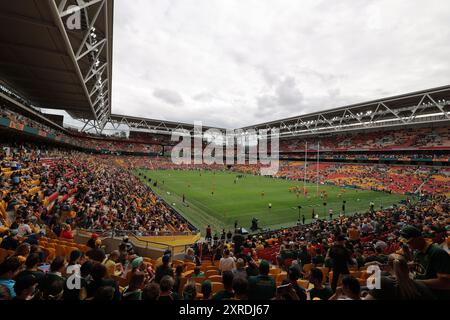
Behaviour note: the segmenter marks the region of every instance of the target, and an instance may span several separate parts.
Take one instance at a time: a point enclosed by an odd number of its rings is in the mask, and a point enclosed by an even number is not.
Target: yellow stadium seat
[[[327,276],[328,274],[329,268],[325,267],[318,267],[318,269],[322,272],[323,278],[322,283],[325,284],[327,280]]]
[[[53,248],[44,248],[46,249],[48,253],[47,258],[47,262],[52,262],[56,256],[56,250]]]
[[[224,286],[222,282],[212,282],[212,295],[213,295],[218,292],[224,289]]]
[[[281,269],[277,268],[271,268],[269,272],[269,275],[273,275],[274,276],[280,273],[281,271]]]
[[[219,270],[217,266],[210,265],[212,266],[207,266],[206,269],[206,271],[214,270],[217,271]]]
[[[214,270],[207,270],[205,273],[206,277],[208,277],[208,278],[215,275],[219,275],[219,271],[216,269]]]
[[[59,256],[65,257],[66,255],[66,251],[65,246],[60,244],[56,244],[55,247],[56,251],[56,255]]]
[[[175,267],[175,266],[184,264],[185,263],[181,260],[173,260],[172,263],[173,266]]]
[[[299,279],[298,281],[297,279],[297,284],[301,287],[307,290],[309,286],[309,281],[307,280]]]
[[[212,282],[221,282],[222,280],[222,276],[218,275],[212,275],[208,277],[208,281],[209,280]]]
[[[212,261],[210,260],[203,260],[202,262],[202,266],[211,266],[212,265]]]
[[[205,277],[196,277],[192,279],[196,282],[194,283],[201,283],[199,284],[204,283],[202,282],[206,280],[206,279]]]
[[[190,278],[192,275],[194,271],[193,270],[190,270],[186,271],[181,275],[186,278]]]
[[[281,284],[283,280],[285,280],[287,277],[287,272],[283,271],[284,272],[281,272],[275,276],[275,278],[277,285]]]
[[[197,266],[193,263],[185,263],[186,269],[187,270],[192,270]]]

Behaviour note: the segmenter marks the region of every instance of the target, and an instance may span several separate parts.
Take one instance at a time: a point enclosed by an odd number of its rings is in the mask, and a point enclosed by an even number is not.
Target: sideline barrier
[[[185,233],[177,232],[167,233],[164,235],[146,235],[144,236],[136,235],[131,231],[113,231],[77,229],[77,235],[78,235],[84,238],[91,238],[92,233],[96,233],[104,242],[111,240],[121,241],[124,236],[128,236],[130,240],[138,249],[147,250],[155,250],[159,252],[163,252],[166,250],[170,250],[173,256],[184,253],[187,249],[201,239],[200,233],[184,232]],[[155,241],[151,239],[155,237]]]

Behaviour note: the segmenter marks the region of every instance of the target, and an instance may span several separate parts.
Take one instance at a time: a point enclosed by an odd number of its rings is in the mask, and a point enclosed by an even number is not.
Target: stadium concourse
[[[321,162],[319,180],[324,182],[412,195],[421,187],[417,200],[382,210],[373,209],[353,216],[340,216],[332,220],[322,219],[296,227],[246,236],[236,233],[202,240],[187,246],[183,254],[168,250],[148,257],[138,241],[133,245],[134,236],[158,236],[184,234],[196,234],[198,230],[162,199],[157,196],[132,173],[134,169],[230,170],[258,175],[258,165],[237,165],[232,168],[219,165],[175,165],[166,157],[155,155],[142,156],[142,149],[132,145],[144,143],[117,138],[85,136],[86,143],[73,145],[71,141],[79,141],[78,134],[65,133],[67,140],[58,142],[52,137],[64,134],[10,110],[2,109],[1,174],[1,201],[0,286],[2,299],[122,299],[126,300],[215,299],[279,299],[283,300],[328,299],[423,299],[448,298],[450,266],[449,246],[450,204],[448,199],[450,171],[447,166],[414,163],[408,156],[402,156],[409,164],[335,162]],[[410,132],[396,131],[396,140],[389,139],[389,146],[402,145],[405,137],[423,141],[431,153],[437,143],[440,151],[450,147],[448,127],[417,131],[417,136],[412,138]],[[282,162],[278,176],[290,179],[304,179],[304,162],[286,160]],[[379,265],[383,270],[381,290],[366,288],[369,265]],[[82,286],[80,290],[70,290],[65,283],[74,268],[79,268]],[[310,161],[306,179],[315,183],[315,163]],[[112,235],[130,235],[121,242],[108,242]],[[439,163],[448,161],[448,153],[439,153]],[[40,131],[36,137],[29,136],[32,128]],[[365,143],[374,144],[372,134]],[[407,266],[413,261],[417,262],[411,270]],[[90,235],[81,242],[81,233]]]

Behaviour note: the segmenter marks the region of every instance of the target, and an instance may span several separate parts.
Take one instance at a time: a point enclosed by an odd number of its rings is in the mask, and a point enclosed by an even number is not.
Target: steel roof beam
[[[83,0],[77,0],[78,4],[76,7],[76,11],[81,10],[89,7],[105,0],[93,0],[89,1]],[[65,0],[63,0],[60,5],[58,9],[59,14],[60,18],[62,18],[70,14],[72,14],[74,13],[74,9],[69,9],[65,11],[64,10],[67,1]]]

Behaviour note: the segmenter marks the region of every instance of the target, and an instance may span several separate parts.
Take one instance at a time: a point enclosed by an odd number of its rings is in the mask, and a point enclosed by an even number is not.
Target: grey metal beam
[[[93,107],[91,99],[88,91],[86,86],[84,82],[84,78],[80,69],[80,67],[76,58],[70,41],[63,22],[62,22],[59,10],[54,0],[48,0],[50,8],[64,41],[68,52],[71,59],[76,69],[79,80],[82,84],[83,89],[88,100],[93,113],[96,119],[95,111]]]

